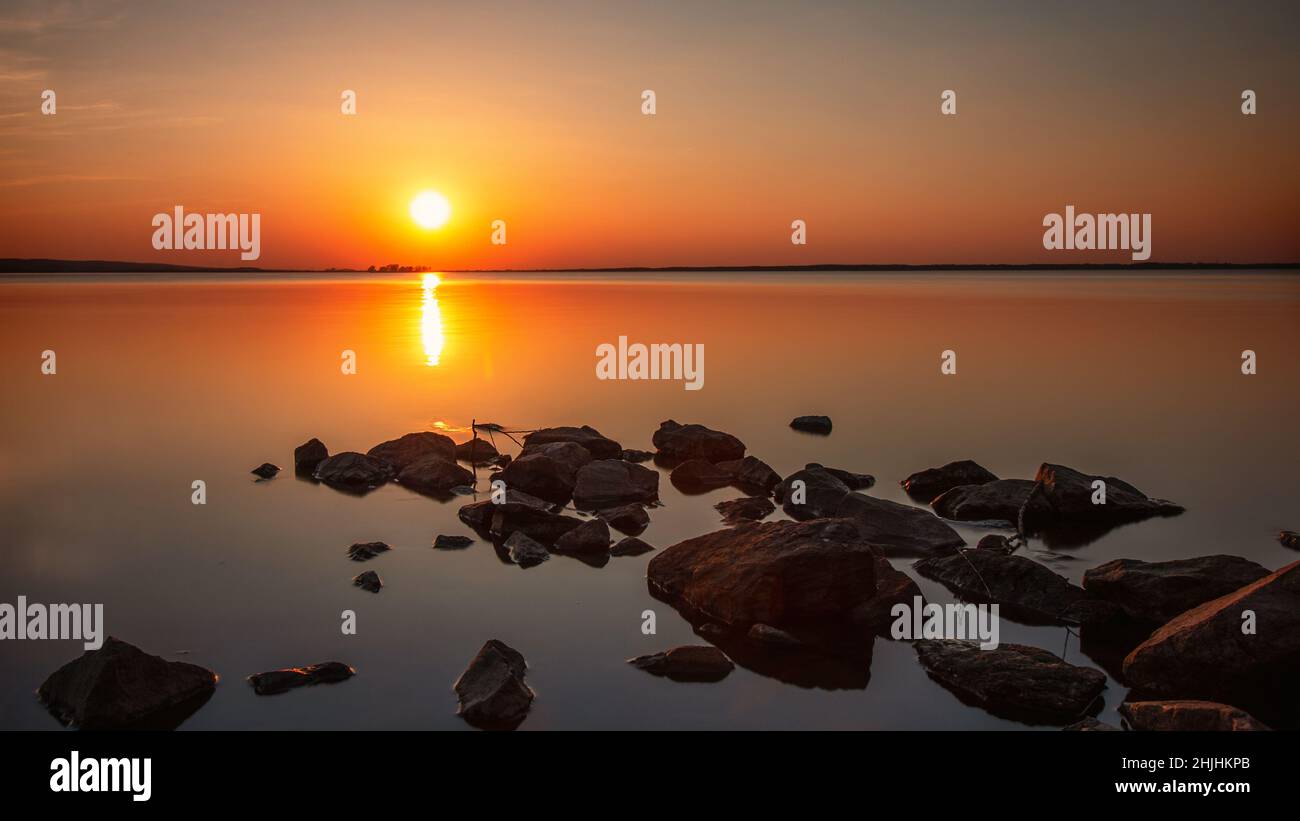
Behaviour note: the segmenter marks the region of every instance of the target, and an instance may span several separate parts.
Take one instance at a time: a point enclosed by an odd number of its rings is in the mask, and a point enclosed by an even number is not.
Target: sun
[[[434,229],[442,227],[451,217],[451,205],[447,198],[435,191],[423,191],[414,198],[410,205],[410,214],[413,220],[421,227],[427,229]]]

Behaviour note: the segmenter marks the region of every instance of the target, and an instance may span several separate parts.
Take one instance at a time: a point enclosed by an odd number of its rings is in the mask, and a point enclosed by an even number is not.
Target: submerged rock
[[[433,543],[434,549],[448,549],[455,550],[468,548],[473,544],[474,540],[469,537],[461,535],[454,535],[438,534]]]
[[[733,474],[707,461],[700,459],[691,459],[683,462],[673,469],[670,478],[675,487],[687,493],[700,493],[730,485],[734,479]]]
[[[757,521],[765,518],[775,510],[775,505],[768,499],[764,497],[746,497],[739,499],[720,502],[714,505],[715,510],[722,514],[724,524],[733,525],[748,521]]]
[[[510,560],[521,567],[528,568],[539,564],[549,559],[550,555],[546,547],[528,536],[523,531],[516,531],[504,542],[504,546],[507,550]]]
[[[280,470],[279,467],[271,463],[263,463],[250,472],[262,479],[270,479],[277,475]]]
[[[596,511],[596,515],[605,521],[612,527],[628,535],[636,536],[643,532],[650,523],[650,518],[644,507],[640,504],[628,504]]]
[[[1127,656],[1123,664],[1123,674],[1130,687],[1145,694],[1167,698],[1202,699],[1236,705],[1272,725],[1291,727],[1300,723],[1300,704],[1294,696],[1300,687],[1300,562],[1296,562],[1240,589],[1181,614],[1157,630]]]
[[[142,651],[130,644],[110,636],[99,649],[87,652],[56,670],[41,685],[37,692],[39,701],[62,721],[87,729],[119,729],[139,727],[175,727],[212,695],[218,678],[212,671],[189,663],[169,661]]]
[[[1199,731],[1203,732],[1244,731],[1268,731],[1268,727],[1244,711],[1232,706],[1208,701],[1185,700],[1127,702],[1119,706],[1119,712],[1134,730],[1145,731]]]
[[[319,439],[313,438],[294,449],[294,457],[295,472],[301,474],[311,474],[321,462],[329,456],[326,446]]]
[[[599,518],[593,518],[566,533],[557,539],[554,546],[557,552],[576,554],[608,554],[610,545],[610,535],[607,523]]]
[[[416,432],[403,435],[397,439],[384,442],[371,448],[366,455],[389,463],[395,473],[413,463],[426,458],[435,456],[453,464],[456,460],[456,445],[450,437],[432,432]]]
[[[486,642],[452,687],[459,698],[457,714],[473,726],[485,729],[514,730],[525,718],[536,695],[525,682],[527,663],[520,653],[499,640],[493,639]]]
[[[388,463],[356,452],[342,452],[322,460],[317,466],[314,475],[320,481],[344,487],[363,488],[375,487],[383,484],[393,477],[393,469]]]
[[[476,465],[484,465],[493,463],[500,455],[496,447],[488,440],[474,438],[455,446],[455,460]]]
[[[350,559],[354,561],[366,561],[375,557],[381,553],[391,549],[389,545],[381,541],[365,543],[353,543],[347,550],[347,554]]]
[[[921,640],[913,643],[921,663],[932,678],[957,694],[996,715],[1030,723],[1065,724],[1080,719],[1095,706],[1106,684],[1106,675],[1098,670],[1068,664],[1048,651],[1020,644],[1003,644],[996,649],[981,650],[977,642],[956,640]]]
[[[403,486],[419,492],[445,494],[460,486],[473,485],[474,477],[471,472],[453,461],[447,460],[440,456],[429,456],[410,463],[399,472],[396,479]]]
[[[653,552],[655,548],[637,537],[626,537],[615,544],[611,547],[609,552],[611,556],[633,556],[642,555],[646,553]]]
[[[794,429],[806,432],[824,435],[829,435],[832,431],[832,422],[830,418],[826,416],[800,416],[795,418],[791,421],[789,426]]]
[[[744,443],[734,436],[696,424],[682,425],[672,420],[663,421],[651,439],[659,453],[667,457],[684,460],[699,459],[714,463],[743,459],[746,449]]]
[[[562,504],[568,501],[573,493],[575,482],[575,473],[565,464],[542,453],[533,452],[514,460],[501,472],[501,479],[510,487],[517,488],[529,494],[548,501]]]
[[[558,427],[542,429],[527,435],[524,439],[525,447],[560,442],[570,442],[583,446],[594,459],[614,459],[620,456],[623,449],[619,443],[604,436],[594,428],[585,425],[581,427]]]
[[[324,683],[337,683],[352,677],[355,673],[355,669],[340,662],[332,661],[303,667],[288,668],[262,673],[253,674],[247,678],[258,695],[270,695],[284,693],[293,688]]]
[[[1013,479],[1000,479],[977,485],[963,485],[955,487],[934,498],[931,503],[935,513],[945,518],[958,521],[1001,521],[1016,524],[1019,520],[1019,512],[1033,494],[1036,484],[1033,480]],[[1036,495],[1029,510],[1036,514],[1035,521],[1041,521],[1052,513],[1045,498]]]
[[[1101,603],[1082,604],[1089,598],[1086,592],[1045,566],[1023,556],[1005,555],[995,551],[978,549],[965,551],[954,555],[921,559],[912,566],[916,573],[941,583],[951,591],[970,600],[996,603],[1008,609],[1008,615],[1017,616],[1025,620],[1060,621],[1079,623],[1104,622],[1118,614]]]
[[[906,493],[915,500],[927,503],[951,489],[964,485],[979,485],[998,480],[997,476],[972,460],[962,460],[949,463],[937,468],[930,468],[913,474],[900,482]]]
[[[1083,587],[1091,596],[1115,603],[1131,618],[1157,625],[1165,623],[1182,613],[1206,602],[1237,590],[1268,575],[1269,570],[1242,557],[1214,555],[1187,559],[1150,563],[1134,559],[1116,559],[1084,572]]]
[[[486,538],[507,539],[514,531],[521,530],[529,536],[545,545],[553,545],[559,537],[583,523],[581,519],[552,512],[547,502],[515,489],[507,489],[503,504],[496,504],[490,499],[468,504],[459,509],[458,518]]]
[[[735,486],[746,492],[752,492],[764,495],[769,494],[781,481],[781,477],[766,463],[754,456],[746,456],[742,459],[719,462],[716,466],[731,474]]]
[[[722,680],[734,669],[734,665],[720,649],[708,645],[692,645],[677,647],[664,652],[639,656],[628,660],[629,664],[647,672],[679,681],[697,681],[708,682]]]
[[[603,459],[590,462],[578,471],[573,496],[574,506],[587,510],[595,510],[633,503],[650,503],[658,500],[659,473],[653,469],[616,459]]]
[[[382,589],[383,584],[381,579],[376,571],[370,570],[357,575],[353,580],[353,584],[369,592],[377,593]]]

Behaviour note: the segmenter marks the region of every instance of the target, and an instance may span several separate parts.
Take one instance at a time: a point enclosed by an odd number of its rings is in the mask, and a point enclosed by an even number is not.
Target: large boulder
[[[295,472],[299,474],[310,474],[314,472],[319,463],[330,456],[326,447],[319,439],[313,438],[294,449],[294,457]]]
[[[1016,524],[1019,520],[1019,512],[1033,493],[1036,484],[1033,480],[1013,479],[1000,479],[984,483],[957,486],[933,498],[931,505],[936,514],[947,519],[959,521],[1001,521]],[[1050,514],[1051,508],[1043,497],[1035,495],[1028,511],[1042,515]]]
[[[573,442],[553,442],[541,444],[530,444],[524,447],[520,454],[520,458],[537,454],[543,455],[558,463],[567,471],[570,478],[575,477],[578,470],[593,459],[591,453],[583,446]]]
[[[633,503],[647,504],[658,500],[659,472],[649,468],[617,459],[599,459],[584,466],[578,471],[573,494],[574,505],[583,510],[595,510]]]
[[[1268,727],[1244,711],[1232,706],[1214,702],[1190,700],[1128,702],[1120,705],[1119,711],[1131,728],[1141,731],[1268,731]]]
[[[670,459],[701,459],[714,463],[743,459],[746,446],[737,437],[696,424],[682,425],[672,420],[663,421],[651,440],[660,454]]]
[[[544,500],[561,504],[567,502],[573,493],[575,480],[574,474],[566,465],[541,453],[533,453],[513,460],[501,473],[501,478],[508,487],[516,488]]]
[[[991,550],[978,549],[963,551],[954,555],[921,559],[912,566],[916,573],[939,582],[956,594],[969,600],[996,603],[1007,609],[1007,614],[1028,621],[1084,623],[1107,622],[1117,615],[1116,609],[1089,600],[1086,592],[1041,564],[1023,556],[1007,555]]]
[[[764,495],[769,494],[781,482],[781,477],[766,463],[754,456],[746,456],[742,459],[719,462],[716,466],[731,473],[734,485],[744,491]]]
[[[455,487],[474,485],[474,477],[471,472],[453,461],[447,460],[440,456],[429,456],[411,463],[401,469],[396,478],[397,482],[410,489],[426,493],[446,493]]]
[[[1131,618],[1156,625],[1164,624],[1180,614],[1206,602],[1228,594],[1269,575],[1268,569],[1244,558],[1224,555],[1213,555],[1201,557],[1161,562],[1149,562],[1133,559],[1116,559],[1084,572],[1083,588],[1092,596],[1115,603]]]
[[[459,701],[457,714],[473,726],[485,729],[514,729],[523,721],[535,697],[534,693],[525,681],[527,663],[520,653],[499,640],[492,639],[486,642],[453,686]]]
[[[620,457],[623,449],[619,443],[604,436],[594,428],[585,425],[581,427],[564,426],[537,430],[524,437],[524,447],[559,442],[570,442],[583,446],[595,459],[615,459]]]
[[[458,512],[458,518],[486,538],[504,542],[514,531],[520,531],[545,545],[553,545],[559,537],[584,523],[582,519],[553,512],[545,501],[514,489],[507,489],[504,500],[500,505],[489,499],[464,505]]]
[[[1041,492],[1051,510],[1051,519],[1037,524],[1049,525],[1053,522],[1117,524],[1157,516],[1170,516],[1183,512],[1184,508],[1174,503],[1149,497],[1130,484],[1114,477],[1104,477],[1085,474],[1071,468],[1043,462],[1034,480],[1042,485]],[[1093,504],[1094,491],[1093,483],[1098,481],[1103,482],[1106,490],[1104,504]]]
[[[906,493],[915,500],[926,503],[953,488],[964,485],[978,485],[997,480],[997,476],[971,460],[962,460],[949,463],[937,468],[931,468],[914,473],[900,482]]]
[[[393,469],[388,462],[355,452],[342,452],[326,458],[318,464],[313,477],[323,482],[341,487],[362,489],[376,487],[385,483],[394,476]]]
[[[650,673],[680,681],[716,681],[725,677],[734,669],[734,665],[720,649],[707,645],[692,645],[678,647],[662,652],[640,656],[627,660],[633,666]]]
[[[1296,561],[1236,591],[1193,608],[1171,620],[1130,653],[1123,663],[1123,675],[1133,689],[1159,697],[1210,700],[1238,706],[1272,725],[1292,727],[1300,723],[1300,702],[1294,697],[1300,685],[1300,563]]]
[[[193,664],[171,661],[145,653],[132,645],[110,636],[99,649],[87,652],[56,670],[41,685],[37,692],[39,700],[62,721],[88,729],[117,729],[137,727],[173,727],[199,707],[214,691],[218,676],[211,671]]]
[[[396,473],[412,463],[431,456],[437,456],[449,462],[456,462],[456,445],[450,437],[432,432],[417,432],[404,435],[397,439],[384,442],[371,448],[366,454],[371,457],[382,460],[390,464]]]
[[[996,715],[1029,723],[1069,724],[1082,718],[1093,708],[1106,685],[1106,675],[1099,670],[1071,665],[1046,650],[1020,644],[1003,644],[996,649],[981,650],[977,642],[962,640],[921,640],[913,643],[921,663],[931,677],[960,696]]]

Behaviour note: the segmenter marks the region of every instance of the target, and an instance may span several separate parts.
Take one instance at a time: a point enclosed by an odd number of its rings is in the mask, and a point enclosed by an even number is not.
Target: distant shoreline
[[[1200,270],[1300,270],[1300,262],[1252,263],[1169,263],[1153,262],[1131,263],[1025,264],[852,264],[832,263],[804,265],[637,266],[582,268],[545,268],[445,269],[425,268],[409,271],[375,271],[347,268],[264,268],[245,266],[213,267],[118,261],[2,258],[0,262],[0,274],[191,273],[199,274],[252,273],[284,274],[288,273],[343,274],[390,276],[395,273],[418,273],[433,272],[476,274],[622,273],[765,272],[895,272],[1026,271],[1140,271],[1163,270],[1191,271]]]

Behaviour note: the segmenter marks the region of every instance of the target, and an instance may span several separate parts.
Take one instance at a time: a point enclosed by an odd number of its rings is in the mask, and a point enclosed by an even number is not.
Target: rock
[[[639,504],[628,504],[596,511],[596,515],[605,521],[612,527],[628,535],[636,536],[643,532],[650,523],[650,518],[644,507]]]
[[[1008,615],[1031,621],[1071,621],[1084,611],[1071,608],[1087,598],[1085,591],[1043,565],[1023,556],[1005,555],[993,551],[976,549],[949,556],[922,559],[913,564],[913,570],[922,576],[940,582],[951,591],[969,600],[997,603],[1008,610]],[[1087,621],[1094,620],[1089,613]]]
[[[1117,478],[1088,475],[1064,466],[1045,463],[1040,466],[1035,479],[1042,484],[1042,494],[1051,509],[1051,520],[1034,524],[1049,525],[1053,522],[1116,524],[1140,520],[1154,516],[1170,516],[1182,513],[1184,508],[1171,502],[1150,498],[1131,485]],[[1106,488],[1105,504],[1093,504],[1093,481],[1103,481]]]
[[[37,692],[40,702],[63,721],[87,729],[117,729],[176,725],[200,706],[214,692],[217,676],[213,672],[193,664],[170,661],[145,653],[132,645],[110,636],[99,649],[87,652],[59,668],[42,683]]]
[[[574,427],[558,427],[539,430],[527,435],[524,439],[525,446],[546,444],[557,442],[570,442],[580,445],[586,449],[594,459],[614,459],[620,456],[623,449],[619,443],[604,436],[592,427],[584,425],[580,428]]]
[[[383,552],[390,550],[390,546],[381,541],[366,543],[355,543],[350,546],[347,551],[348,557],[354,561],[366,561],[373,558]]]
[[[921,591],[915,581],[907,574],[894,568],[884,556],[877,556],[875,569],[876,579],[876,591],[874,596],[854,608],[851,617],[853,624],[878,634],[887,636],[894,621],[893,607],[897,604],[905,604],[912,608],[916,598],[921,598]]]
[[[977,549],[993,551],[1005,555],[1010,555],[1014,553],[1017,548],[1007,537],[997,534],[987,534],[980,539],[977,545]]]
[[[794,429],[806,432],[823,435],[829,435],[832,430],[832,422],[830,418],[826,416],[800,416],[795,418],[791,421],[789,426]]]
[[[573,493],[575,481],[573,472],[564,464],[541,453],[534,453],[517,458],[501,472],[501,479],[510,487],[519,489],[529,494],[548,501],[562,504],[568,501]]]
[[[404,435],[397,439],[387,441],[373,447],[367,452],[368,456],[389,463],[395,473],[415,462],[435,455],[448,462],[456,462],[456,445],[450,437],[432,432],[416,432]]]
[[[747,492],[754,492],[765,495],[770,493],[781,481],[781,477],[768,464],[753,456],[747,456],[742,459],[720,462],[716,465],[732,475],[734,485]]]
[[[277,475],[280,470],[279,467],[271,463],[263,463],[250,472],[262,479],[270,479]]]
[[[595,460],[578,470],[573,496],[574,505],[587,511],[613,507],[631,503],[650,503],[658,500],[659,472],[643,466],[614,459]]]
[[[1129,654],[1123,664],[1123,674],[1130,687],[1146,694],[1167,698],[1202,699],[1236,705],[1273,726],[1293,727],[1300,722],[1300,705],[1294,696],[1300,686],[1300,562],[1296,562],[1240,589],[1181,614],[1157,630]],[[1246,610],[1252,612],[1256,631],[1244,632]]]
[[[804,643],[789,633],[762,623],[755,623],[747,633],[747,638],[752,641],[774,649],[799,649],[804,647]]]
[[[856,473],[840,469],[826,467],[818,463],[808,463],[804,468],[809,470],[818,469],[825,471],[841,481],[851,490],[860,490],[867,489],[873,486],[875,482],[874,476],[868,474]]]
[[[1003,644],[996,649],[982,651],[976,641],[944,640],[921,640],[914,643],[920,662],[930,676],[944,686],[996,715],[1032,723],[1070,723],[1079,719],[1092,708],[1106,685],[1106,675],[1098,670],[1068,664],[1046,650],[1019,644]]]
[[[314,475],[320,481],[344,487],[359,488],[372,488],[383,484],[393,477],[393,470],[387,462],[354,452],[342,452],[322,460],[317,466]]]
[[[455,460],[476,465],[484,465],[493,463],[500,455],[495,446],[488,440],[474,438],[455,446]]]
[[[527,663],[522,655],[502,642],[492,639],[485,644],[453,685],[459,701],[457,714],[473,726],[485,729],[514,729],[523,721],[535,697],[534,693],[525,681]]]
[[[1198,731],[1202,732],[1245,731],[1268,731],[1268,727],[1244,711],[1232,706],[1208,701],[1185,700],[1127,702],[1120,705],[1119,711],[1132,729],[1142,731]]]
[[[619,457],[625,461],[639,463],[651,460],[654,456],[653,452],[642,450],[628,449],[624,449],[621,453]]]
[[[714,463],[743,459],[746,449],[744,443],[732,435],[696,424],[682,425],[672,420],[663,421],[651,439],[659,453],[667,457],[680,460],[699,459]]]
[[[609,552],[611,556],[635,556],[655,551],[654,547],[636,537],[626,537],[611,547]]]
[[[355,669],[340,662],[332,661],[303,667],[288,668],[250,675],[248,679],[257,695],[269,695],[280,694],[297,687],[314,685],[324,683],[337,683],[351,678],[355,673]]]
[[[995,521],[1008,522],[1014,525],[1019,521],[1019,512],[1035,489],[1035,482],[1031,480],[1013,479],[1001,479],[977,485],[964,485],[953,488],[932,499],[931,505],[937,515],[957,521]],[[1036,495],[1029,510],[1037,514],[1033,521],[1042,521],[1044,516],[1050,516],[1051,508],[1041,495]]]
[[[576,554],[608,554],[610,545],[610,535],[608,525],[603,519],[594,518],[585,522],[580,526],[569,531],[557,539],[555,543],[556,552]]]
[[[383,585],[382,581],[376,571],[370,570],[357,575],[353,580],[353,584],[369,592],[377,593],[382,589]]]
[[[715,510],[722,514],[724,524],[733,525],[748,521],[757,521],[765,518],[775,510],[775,505],[768,499],[764,497],[745,497],[739,499],[721,502],[714,505]]]
[[[465,505],[459,509],[458,516],[463,522],[485,537],[503,540],[517,530],[521,530],[529,536],[545,545],[553,545],[559,537],[583,523],[581,519],[552,512],[546,502],[516,489],[507,488],[504,503],[497,505],[490,499]]]
[[[329,454],[325,444],[318,439],[312,438],[305,443],[295,448],[294,455],[295,472],[301,474],[312,474],[322,460],[328,458]]]
[[[700,493],[726,486],[733,482],[733,474],[707,461],[700,459],[691,459],[681,463],[672,471],[670,478],[675,487],[687,493]]]
[[[679,681],[718,681],[725,677],[734,669],[734,665],[720,649],[708,645],[679,646],[664,652],[635,657],[627,661],[638,669]]]
[[[941,467],[928,469],[912,474],[900,483],[907,494],[915,500],[927,503],[944,493],[956,487],[964,485],[979,485],[998,480],[997,476],[971,460],[962,460],[946,464]]]
[[[516,531],[503,543],[512,562],[524,568],[528,568],[539,564],[549,559],[550,555],[546,547],[528,536],[523,531]]]
[[[711,641],[717,642],[726,640],[730,635],[730,631],[726,626],[710,622],[701,625],[696,628],[697,634]]]
[[[850,491],[846,483],[821,467],[809,467],[788,476],[775,487],[776,500],[782,503],[785,510],[792,517],[800,520],[834,517],[841,503]],[[799,501],[797,491],[799,481],[803,483],[803,500]]]
[[[1134,559],[1116,559],[1084,572],[1083,588],[1092,596],[1117,604],[1131,618],[1157,625],[1164,624],[1180,614],[1206,602],[1228,594],[1269,575],[1268,569],[1244,558],[1222,555],[1215,555],[1188,559],[1150,563]]]
[[[445,494],[460,486],[474,484],[474,477],[471,472],[453,461],[446,460],[440,456],[430,456],[415,461],[402,468],[396,478],[399,484],[412,490],[427,493]]]
[[[1300,549],[1300,534],[1293,531],[1288,531],[1284,530],[1279,532],[1278,537],[1278,541],[1284,546],[1291,549]]]
[[[853,624],[855,608],[869,602],[881,592],[877,576],[878,557],[853,522],[844,520],[818,520],[801,523],[786,521],[747,523],[683,541],[660,552],[648,565],[647,574],[652,593],[707,619],[739,627],[760,623],[783,628],[803,624],[820,629]]]
[[[1100,721],[1093,717],[1089,717],[1062,728],[1065,731],[1122,731],[1117,727]]]
[[[433,543],[434,549],[450,549],[455,550],[467,548],[472,545],[474,540],[472,538],[460,535],[452,535],[438,534]]]
[[[571,483],[578,470],[593,459],[589,451],[582,446],[572,442],[554,442],[543,444],[530,444],[521,451],[521,457],[539,454],[548,457],[561,465],[565,471]]]

